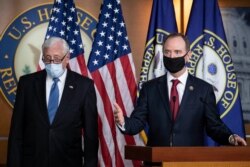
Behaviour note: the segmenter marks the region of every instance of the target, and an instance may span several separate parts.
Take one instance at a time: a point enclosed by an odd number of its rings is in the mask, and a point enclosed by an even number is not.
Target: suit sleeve
[[[148,108],[147,103],[148,100],[146,88],[145,88],[147,84],[146,83],[142,86],[144,87],[141,89],[139,98],[137,102],[137,104],[134,111],[132,113],[130,117],[131,118],[125,117],[125,131],[122,131],[122,133],[129,134],[129,135],[133,135],[137,134],[142,130],[145,128],[147,122]]]
[[[11,121],[11,126],[9,136],[8,144],[7,163],[7,167],[21,167],[22,157],[22,149],[23,137],[22,130],[23,132],[24,114],[24,109],[25,89],[25,85],[22,77],[21,77],[18,84],[17,92]]]
[[[87,92],[86,98],[84,106],[84,112],[83,117],[84,127],[84,167],[97,167],[98,159],[98,143],[99,145],[98,138],[98,125],[97,108],[96,103],[97,103],[95,90],[93,81],[88,87]]]
[[[205,106],[206,122],[206,128],[207,134],[220,144],[224,145],[228,145],[229,143],[228,138],[229,140],[229,137],[232,133],[228,127],[224,124],[220,118],[216,105],[216,101],[212,86],[209,86],[208,89],[206,97],[203,102]]]

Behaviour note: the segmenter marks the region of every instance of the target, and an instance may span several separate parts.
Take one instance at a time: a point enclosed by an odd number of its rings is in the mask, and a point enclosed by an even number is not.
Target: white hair
[[[60,44],[61,42],[64,49],[64,52],[65,54],[69,52],[69,46],[67,42],[62,38],[58,37],[52,37],[48,39],[44,41],[44,42],[42,46],[42,50],[43,52],[45,48],[49,48],[50,47],[56,43],[60,42]]]

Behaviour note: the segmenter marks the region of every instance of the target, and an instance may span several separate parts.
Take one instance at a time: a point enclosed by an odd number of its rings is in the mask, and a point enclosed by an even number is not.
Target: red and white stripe
[[[100,166],[107,167],[105,166],[123,167],[140,166],[139,162],[127,160],[125,160],[124,155],[124,145],[143,145],[143,143],[138,135],[132,136],[123,135],[117,127],[114,120],[113,111],[113,102],[117,102],[121,107],[125,115],[131,116],[130,115],[133,110],[136,98],[136,92],[137,88],[136,84],[134,63],[132,58],[132,54],[122,56],[122,57],[91,73],[91,76],[95,83],[97,98],[98,115],[100,147],[99,152],[99,156]]]

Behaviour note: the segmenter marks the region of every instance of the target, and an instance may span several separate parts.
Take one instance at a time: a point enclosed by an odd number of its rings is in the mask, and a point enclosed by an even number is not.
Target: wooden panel
[[[246,138],[248,146],[250,146],[250,123],[246,124],[245,124]]]
[[[246,123],[248,124],[245,124],[245,128],[246,134],[250,135],[250,123]]]
[[[248,0],[218,0],[220,8],[221,7],[249,7],[250,5],[250,1]]]
[[[224,161],[249,161],[250,163],[250,147],[234,147],[230,146],[224,147],[153,147],[133,146],[125,146],[125,158],[128,159],[141,160],[145,161],[160,162],[164,161],[169,162],[189,162],[193,161],[200,162],[204,162],[211,161],[209,162]],[[140,154],[137,153],[139,152]]]
[[[9,133],[10,123],[12,113],[12,109],[7,103],[0,90],[0,107],[1,105],[0,110],[0,137],[4,137],[8,136]]]
[[[159,155],[161,155],[164,160],[175,161],[230,161],[243,161],[247,160],[250,161],[250,147],[171,147],[167,148],[161,147],[163,148],[156,149],[154,150],[153,155],[154,155],[152,159],[155,159],[157,163],[158,161],[159,163]],[[166,152],[172,153],[170,154],[166,154]]]
[[[237,162],[233,162],[227,161],[225,162],[194,162],[196,163],[192,162],[164,162],[162,166],[165,167],[248,167],[250,166],[250,162],[245,161]]]
[[[12,114],[12,108],[7,103],[5,99],[1,93],[0,91],[0,125],[0,167],[4,167],[6,163],[7,151],[7,143],[10,126],[10,122]]]
[[[0,140],[0,165],[6,164],[7,149],[7,140]]]

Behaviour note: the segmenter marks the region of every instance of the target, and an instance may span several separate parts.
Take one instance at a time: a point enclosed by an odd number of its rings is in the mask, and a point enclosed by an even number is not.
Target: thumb
[[[113,104],[115,108],[115,110],[120,111],[121,111],[121,109],[119,105],[115,102]]]

